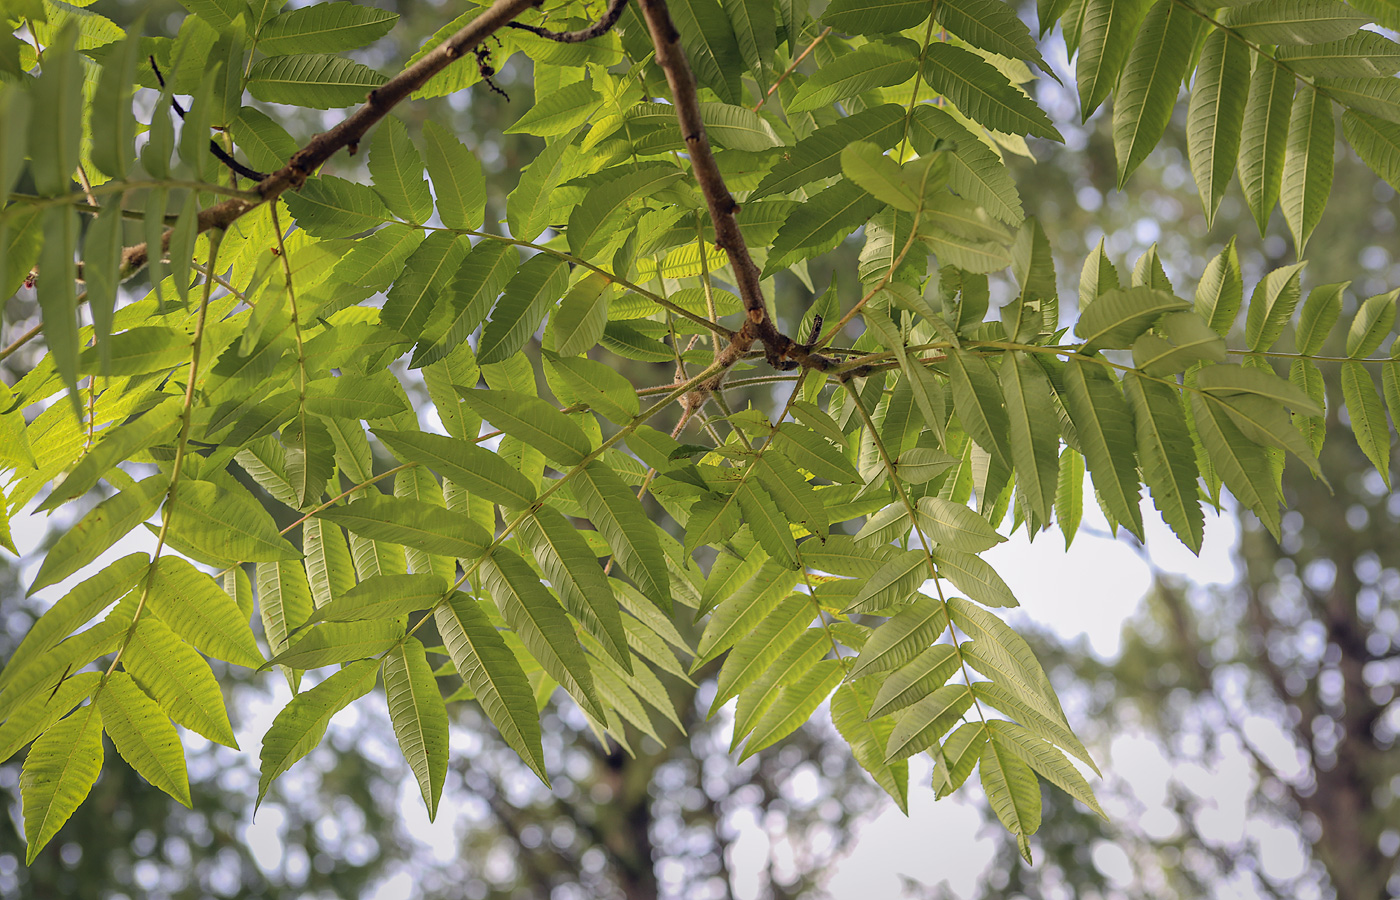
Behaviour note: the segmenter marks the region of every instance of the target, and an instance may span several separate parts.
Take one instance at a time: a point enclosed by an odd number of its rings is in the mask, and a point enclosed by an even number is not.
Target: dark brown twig
[[[225,151],[212,137],[209,141],[211,154],[237,175],[256,181],[260,181],[268,177],[266,173],[260,172],[242,164]],[[158,83],[163,91],[166,86],[164,79],[155,57],[151,55],[148,59]],[[186,118],[187,112],[172,95],[171,100],[172,108],[183,122]]]
[[[550,40],[562,43],[577,43],[601,36],[614,26],[624,10],[627,0],[611,0],[604,14],[598,21],[584,29],[566,32],[557,32],[541,27],[512,21],[507,23],[508,27],[520,29]]]
[[[762,342],[768,363],[780,371],[801,367],[826,371],[834,361],[803,346],[778,330],[769,316],[760,285],[761,272],[752,259],[736,218],[740,207],[728,190],[710,147],[700,111],[695,78],[679,41],[679,36],[664,0],[637,0],[652,37],[656,59],[666,75],[695,178],[707,202],[716,235],[715,244],[727,253],[747,318],[728,346],[716,353],[715,362],[721,367],[718,374],[682,400],[683,409],[696,410],[705,404],[730,368],[748,351],[755,341]]]
[[[261,180],[256,187],[259,200],[234,198],[200,210],[196,230],[203,232],[216,227],[225,228],[250,211],[292,189],[299,188],[314,171],[341,149],[358,145],[370,128],[435,75],[463,56],[471,53],[486,38],[527,9],[539,4],[540,0],[497,0],[488,9],[445,41],[383,85],[369,92],[365,103],[351,115],[330,130],[315,136],[281,169]],[[121,273],[124,279],[146,266],[150,251],[145,243],[128,247],[123,251]],[[168,244],[171,232],[166,230],[161,244]]]

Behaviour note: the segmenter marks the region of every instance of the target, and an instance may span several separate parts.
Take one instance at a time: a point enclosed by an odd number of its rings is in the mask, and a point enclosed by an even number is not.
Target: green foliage
[[[1102,245],[1082,264],[1078,316],[1067,334],[1046,230],[1026,217],[1003,155],[1061,135],[1028,88],[1042,51],[1007,2],[833,0],[816,23],[804,3],[671,0],[670,11],[697,88],[672,44],[656,47],[637,9],[588,42],[560,44],[500,23],[550,24],[524,0],[504,0],[446,26],[392,79],[347,56],[389,33],[394,16],[342,1],[282,11],[211,0],[194,4],[178,39],[153,39],[169,83],[147,104],[146,45],[94,12],[77,27],[28,26],[41,47],[0,83],[0,283],[10,292],[35,268],[47,355],[15,386],[1,416],[7,521],[43,493],[43,511],[94,500],[44,555],[30,593],[76,578],[0,670],[0,747],[8,756],[32,741],[21,782],[30,859],[82,802],[102,766],[102,731],[139,774],[185,803],[190,798],[175,723],[228,746],[237,744],[210,657],[254,670],[278,664],[296,689],[307,670],[333,667],[280,712],[263,742],[260,793],[319,742],[332,715],[383,684],[393,729],[432,815],[445,785],[451,708],[475,701],[532,770],[547,779],[538,714],[548,702],[576,702],[601,740],[665,739],[682,722],[665,685],[720,659],[713,713],[735,700],[734,744],[747,757],[783,739],[830,701],[831,719],[875,781],[904,806],[910,755],[930,753],[940,796],[977,771],[994,809],[1024,851],[1041,818],[1039,776],[1101,813],[1072,757],[1094,768],[1028,645],[992,611],[1018,602],[982,554],[1012,529],[1078,531],[1087,470],[1108,520],[1142,536],[1141,489],[1192,551],[1222,485],[1278,535],[1280,465],[1288,454],[1316,473],[1327,376],[1335,378],[1358,444],[1388,482],[1397,373],[1394,291],[1361,302],[1349,320],[1340,371],[1314,364],[1344,307],[1346,284],[1308,287],[1301,258],[1246,285],[1233,240],[1202,271],[1191,302],[1179,296],[1150,252],[1124,283]],[[1208,220],[1235,172],[1260,230],[1279,204],[1300,255],[1331,194],[1336,106],[1345,138],[1379,177],[1400,188],[1400,49],[1341,2],[1235,3],[1216,15],[1180,0],[1042,3],[1042,32],[1060,24],[1072,48],[1083,116],[1110,100],[1120,186],[1155,149],[1187,83],[1188,153]],[[519,52],[543,89],[509,129],[545,141],[506,191],[447,128],[406,126],[389,108],[478,83]],[[810,288],[814,260],[858,244],[857,294],[830,289],[806,311],[776,306],[777,285]],[[361,104],[343,125],[302,144],[245,98],[318,110]],[[156,547],[91,572],[102,551],[148,530]],[[725,398],[742,385],[778,392],[737,412]],[[1290,330],[1297,351],[1286,380],[1272,367]],[[673,625],[677,615],[704,623],[695,647]],[[365,171],[333,154],[365,143]],[[1226,348],[1243,305],[1242,348]],[[250,191],[246,166],[273,171]],[[992,284],[1009,301],[991,314]]]

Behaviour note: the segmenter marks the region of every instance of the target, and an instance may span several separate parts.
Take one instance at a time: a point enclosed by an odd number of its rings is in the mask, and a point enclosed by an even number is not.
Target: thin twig
[[[832,31],[832,27],[828,26],[799,54],[778,78],[756,105],[752,108],[756,113],[780,86],[780,85],[796,68]]]
[[[264,203],[274,200],[288,189],[299,189],[309,176],[341,149],[357,147],[371,127],[443,69],[474,50],[481,42],[526,10],[539,4],[540,0],[497,0],[487,10],[398,75],[368,93],[366,101],[359,109],[330,130],[314,137],[279,170],[260,181],[256,187],[258,200],[232,199],[201,210],[197,220],[197,232],[203,232],[216,227],[226,228],[242,216]],[[144,243],[125,248],[122,255],[121,276],[128,278],[144,267],[149,259],[150,248]],[[162,245],[168,244],[171,232],[167,230],[162,237]]]
[[[211,154],[237,175],[256,181],[261,181],[268,177],[267,173],[260,172],[242,164],[230,155],[211,137],[209,141]],[[148,59],[160,88],[164,90],[166,85],[162,74],[154,56],[150,55]],[[171,103],[173,109],[184,123],[188,114],[172,94]]]
[[[602,17],[598,21],[584,29],[567,32],[557,32],[537,26],[529,25],[513,21],[507,23],[507,27],[523,30],[544,38],[561,43],[577,43],[601,36],[613,27],[624,10],[627,0],[612,0]]]

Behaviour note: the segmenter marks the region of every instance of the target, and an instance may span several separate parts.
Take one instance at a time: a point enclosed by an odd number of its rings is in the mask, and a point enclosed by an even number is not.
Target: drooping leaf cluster
[[[1303,259],[1245,286],[1234,242],[1214,257],[1184,300],[1151,251],[1122,274],[1101,246],[1083,262],[1072,334],[1045,228],[1027,218],[1003,157],[1060,134],[1030,92],[1055,27],[1070,45],[1084,116],[1111,98],[1120,186],[1157,144],[1186,84],[1191,163],[1209,217],[1235,170],[1258,222],[1280,202],[1301,253],[1329,195],[1336,106],[1348,141],[1381,178],[1400,188],[1400,49],[1367,23],[1400,24],[1387,4],[1319,0],[1213,5],[1177,0],[1041,0],[1038,38],[1002,0],[832,0],[817,19],[803,3],[742,0],[613,2],[593,38],[560,43],[544,33],[586,27],[601,11],[572,2],[540,11],[519,0],[465,10],[391,79],[346,56],[392,29],[392,15],[341,1],[283,11],[276,3],[195,0],[175,38],[145,38],[77,5],[11,0],[0,42],[0,294],[34,282],[48,355],[7,392],[0,444],[8,516],[99,499],[48,551],[29,591],[71,583],[0,671],[0,743],[7,758],[31,742],[22,781],[31,858],[81,803],[101,767],[104,730],[128,764],[181,801],[189,796],[177,725],[232,747],[235,737],[209,659],[282,670],[296,692],[263,739],[261,792],[318,744],[333,714],[382,686],[396,736],[432,814],[445,784],[450,703],[474,699],[526,763],[547,780],[538,711],[563,691],[604,741],[662,740],[679,718],[664,684],[721,660],[712,715],[733,700],[734,744],[744,757],[768,748],[826,707],[858,761],[902,806],[911,755],[929,753],[940,797],[978,772],[994,809],[1026,853],[1041,816],[1038,777],[1098,810],[1083,771],[1096,770],[1029,647],[994,611],[1017,601],[980,554],[1005,539],[999,529],[1079,528],[1087,473],[1108,520],[1142,537],[1141,488],[1182,542],[1199,551],[1205,514],[1226,489],[1277,534],[1285,456],[1316,471],[1327,395],[1317,355],[1343,310],[1346,284],[1303,287]],[[413,98],[492,88],[491,75],[516,53],[534,65],[535,97],[510,130],[544,139],[492,222],[481,164],[456,135],[431,121],[413,135],[392,108]],[[1334,369],[1356,440],[1386,479],[1400,388],[1400,343],[1372,361],[1394,328],[1396,292],[1361,301]],[[809,261],[855,241],[859,301],[844,303],[836,282],[804,310],[771,308],[775,278],[810,286]],[[325,110],[364,102],[340,127],[300,141],[275,121],[276,103]],[[732,408],[725,392],[756,384],[776,391],[777,411]],[[97,570],[94,561],[120,541],[149,530],[155,545]],[[694,647],[674,627],[677,615],[705,623]],[[367,179],[335,152],[367,151]]]

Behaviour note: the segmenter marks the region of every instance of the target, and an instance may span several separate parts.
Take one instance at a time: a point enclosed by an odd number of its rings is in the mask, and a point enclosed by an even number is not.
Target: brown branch
[[[761,272],[752,259],[736,218],[740,208],[728,190],[710,146],[699,108],[696,82],[664,0],[637,0],[652,37],[656,59],[666,75],[696,181],[706,200],[715,230],[715,244],[727,253],[747,318],[728,346],[716,353],[715,362],[721,367],[718,374],[682,400],[683,409],[694,411],[702,407],[730,369],[757,340],[763,344],[768,363],[781,371],[801,367],[825,371],[835,363],[779,331],[769,317],[760,285]]]
[[[568,32],[557,32],[541,27],[510,21],[506,26],[526,31],[550,40],[562,43],[577,43],[601,36],[612,28],[620,17],[626,5],[627,0],[611,0],[604,14],[597,22],[587,28]]]
[[[311,174],[342,148],[354,150],[370,128],[435,75],[463,56],[471,54],[482,41],[529,8],[539,5],[542,0],[497,0],[487,10],[426,55],[381,86],[369,92],[365,104],[329,131],[317,135],[292,157],[283,168],[263,179],[256,187],[259,200],[231,199],[201,210],[198,216],[197,231],[202,232],[214,228],[226,228],[239,218],[264,203],[274,200],[287,190],[300,188]],[[121,277],[128,278],[146,265],[150,250],[145,243],[123,249]],[[171,233],[168,229],[163,236],[161,252],[167,247]]]

